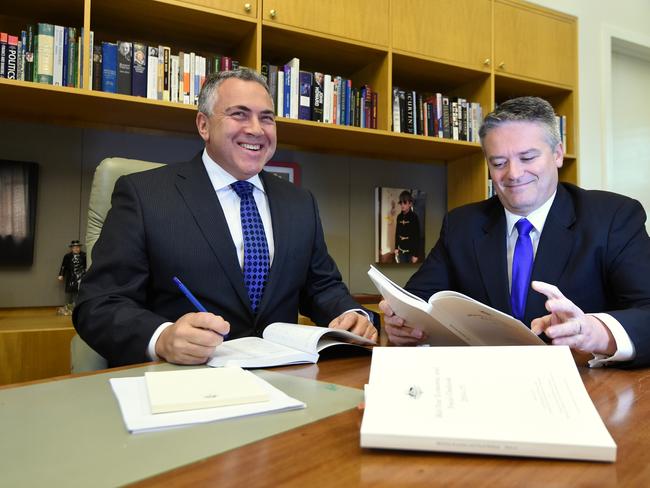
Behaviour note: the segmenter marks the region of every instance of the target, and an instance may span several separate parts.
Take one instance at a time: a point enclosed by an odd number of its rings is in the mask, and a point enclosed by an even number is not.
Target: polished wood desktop
[[[650,370],[589,369],[581,367],[580,372],[589,393],[618,446],[617,462],[607,463],[549,460],[491,456],[480,456],[363,449],[359,447],[359,430],[362,414],[361,410],[353,409],[304,426],[159,475],[137,483],[138,487],[161,486],[234,486],[374,486],[524,486],[528,487],[597,486],[650,486]],[[285,373],[362,389],[368,377],[370,357],[323,360],[317,365],[280,368]]]

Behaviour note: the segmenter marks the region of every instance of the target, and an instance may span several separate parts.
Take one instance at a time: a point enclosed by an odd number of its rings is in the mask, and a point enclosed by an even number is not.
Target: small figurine
[[[69,246],[70,252],[64,255],[58,278],[58,280],[65,282],[66,302],[63,308],[63,314],[67,316],[71,314],[75,304],[81,280],[86,271],[86,253],[81,250],[81,244],[79,240],[72,240]]]

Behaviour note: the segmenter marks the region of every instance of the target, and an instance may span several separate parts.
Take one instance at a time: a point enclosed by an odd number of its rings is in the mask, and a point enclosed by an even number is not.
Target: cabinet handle
[[[491,59],[490,58],[486,58],[483,62],[483,65],[486,66],[490,66],[491,62]]]
[[[244,6],[244,8],[246,12],[250,12],[252,8],[251,4],[249,3],[245,3]]]
[[[503,61],[499,63],[498,67],[501,69],[505,69],[505,61],[504,63]]]
[[[275,18],[277,14],[277,11],[275,9],[271,9],[269,13],[271,18]]]

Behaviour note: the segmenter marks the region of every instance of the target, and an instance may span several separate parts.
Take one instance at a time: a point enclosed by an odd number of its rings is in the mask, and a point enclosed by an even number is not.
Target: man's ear
[[[555,162],[557,168],[561,168],[563,166],[564,148],[563,144],[561,142],[556,145],[554,152],[554,156]]]
[[[210,124],[209,117],[205,114],[201,112],[197,112],[196,120],[196,124],[198,132],[202,139],[207,143],[209,139],[209,132]]]

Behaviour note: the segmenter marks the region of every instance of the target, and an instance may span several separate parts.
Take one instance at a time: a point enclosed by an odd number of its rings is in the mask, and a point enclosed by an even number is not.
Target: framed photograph
[[[264,170],[275,175],[276,176],[291,182],[296,186],[300,186],[301,182],[301,177],[300,166],[296,163],[290,163],[270,161],[265,165]]]
[[[416,189],[381,187],[375,187],[375,207],[376,211],[375,232],[375,263],[380,264],[394,263],[399,264],[420,264],[424,258],[426,192]]]

